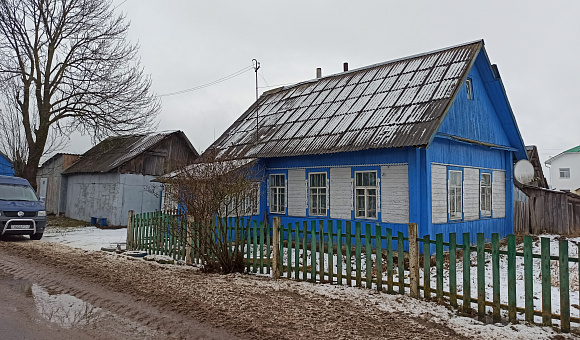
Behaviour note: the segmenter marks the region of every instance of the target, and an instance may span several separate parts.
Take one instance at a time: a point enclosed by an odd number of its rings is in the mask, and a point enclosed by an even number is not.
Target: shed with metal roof
[[[419,223],[420,235],[466,231],[490,233],[495,232],[505,235],[513,231],[512,193],[513,189],[512,170],[514,161],[528,157],[497,67],[490,63],[483,40],[468,43],[314,79],[266,92],[225,131],[208,149],[220,159],[258,158],[267,175],[262,187],[261,210],[269,212],[268,217],[281,216],[284,223],[307,219],[343,219],[406,232],[408,222]]]
[[[172,171],[192,162],[200,156],[182,131],[168,131],[157,133],[109,137],[86,152],[73,164],[61,172],[66,178],[66,216],[81,220],[90,221],[92,217],[106,218],[109,225],[126,225],[128,211],[133,210],[137,213],[161,210],[161,184],[150,182],[156,177]]]

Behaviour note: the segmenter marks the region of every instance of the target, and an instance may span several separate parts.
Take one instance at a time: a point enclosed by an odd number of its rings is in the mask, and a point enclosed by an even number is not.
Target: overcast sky
[[[542,160],[580,144],[579,86],[580,70],[578,66],[580,27],[580,1],[329,1],[271,1],[114,0],[118,11],[124,12],[131,23],[130,40],[139,43],[141,61],[146,73],[151,74],[154,92],[160,95],[197,87],[220,79],[252,65],[252,58],[259,60],[261,67],[258,74],[260,93],[275,85],[295,83],[314,78],[316,68],[321,67],[324,75],[342,72],[342,62],[348,62],[351,69],[476,40],[483,39],[491,62],[497,64],[525,144],[538,146]],[[199,152],[203,151],[238,117],[255,101],[255,75],[252,69],[236,77],[202,89],[181,94],[162,97],[162,110],[159,116],[159,130],[183,130]],[[67,152],[83,153],[92,145],[87,137],[74,136]]]

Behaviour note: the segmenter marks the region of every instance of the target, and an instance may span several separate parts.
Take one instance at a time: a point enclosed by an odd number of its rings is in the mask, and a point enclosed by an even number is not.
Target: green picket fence
[[[422,291],[422,298],[448,304],[466,313],[471,313],[472,306],[476,306],[478,318],[484,320],[488,314],[495,323],[500,320],[502,310],[506,311],[508,320],[515,323],[519,312],[527,322],[534,322],[534,316],[540,316],[542,325],[552,325],[552,320],[559,320],[562,332],[570,332],[570,322],[580,323],[580,318],[570,316],[570,263],[578,263],[578,257],[569,257],[568,240],[558,240],[558,256],[550,254],[551,239],[541,238],[540,253],[533,253],[533,240],[531,236],[523,236],[523,251],[518,251],[515,236],[510,234],[500,245],[498,234],[492,234],[490,243],[485,243],[484,234],[477,234],[477,242],[472,246],[469,233],[463,233],[458,243],[457,234],[449,234],[445,243],[443,234],[436,234],[434,240],[429,234],[410,241],[402,232],[366,223],[337,220],[293,220],[275,227],[247,219],[223,219],[230,250],[239,243],[240,237],[244,237],[246,266],[247,272],[271,274],[273,247],[279,247],[280,259],[278,265],[283,276],[296,280],[362,287],[395,294],[405,294],[407,289],[412,293],[412,287]],[[175,223],[176,228],[185,228],[185,222],[174,215],[159,213],[151,213],[134,216],[134,249],[145,250],[153,254],[165,254],[184,260],[186,251],[174,233],[163,233],[163,228],[150,227],[154,223]],[[541,310],[534,309],[534,278],[538,273],[534,273],[534,260],[540,261],[541,287]],[[560,313],[552,312],[552,277],[559,282],[559,299]],[[415,277],[408,272],[412,264],[419,266],[421,261],[422,279],[405,280],[406,276]],[[277,246],[273,244],[273,229],[279,229],[281,243]],[[518,260],[523,268],[523,281],[516,277]],[[423,249],[423,255],[406,253],[404,249],[414,249]],[[525,296],[524,303],[518,306],[517,297],[522,291]],[[486,299],[486,286],[492,286],[491,298]],[[507,291],[507,302],[502,304],[501,293]],[[558,274],[553,275],[551,264],[557,264]],[[472,281],[475,277],[476,294],[472,294]],[[199,258],[192,252],[192,261],[199,263]],[[457,276],[459,266],[462,272],[461,277]],[[461,286],[463,294],[458,293]]]

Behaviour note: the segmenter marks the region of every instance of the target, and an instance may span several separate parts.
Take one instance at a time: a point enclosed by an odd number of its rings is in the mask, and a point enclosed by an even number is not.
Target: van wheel
[[[30,234],[30,239],[33,240],[39,240],[43,237],[43,233],[36,233],[31,235]]]

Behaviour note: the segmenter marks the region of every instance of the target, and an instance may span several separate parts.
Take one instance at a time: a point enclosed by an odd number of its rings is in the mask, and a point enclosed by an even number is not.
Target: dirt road
[[[431,321],[429,317],[413,316],[399,312],[385,312],[368,300],[347,299],[338,287],[331,287],[322,295],[312,284],[248,275],[206,275],[191,267],[163,265],[100,252],[89,252],[55,244],[16,238],[0,241],[0,291],[1,297],[0,319],[9,314],[15,325],[22,324],[32,331],[36,329],[48,339],[61,339],[84,338],[109,339],[121,337],[127,339],[378,339],[431,339],[435,338],[466,339],[448,327]],[[57,337],[47,336],[54,333]]]

